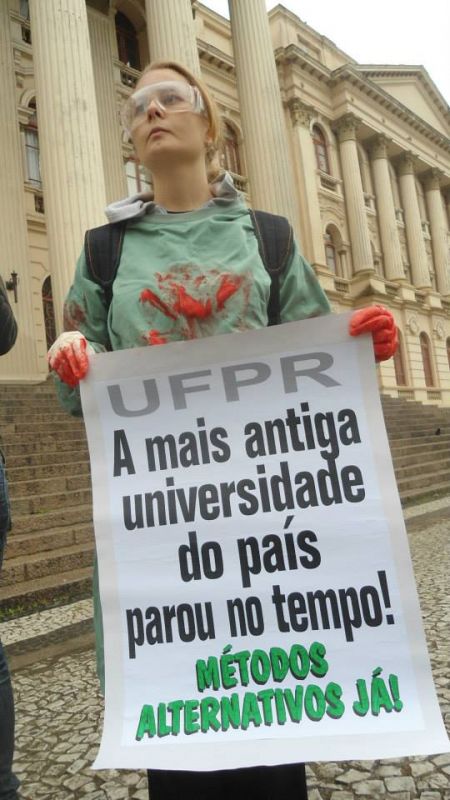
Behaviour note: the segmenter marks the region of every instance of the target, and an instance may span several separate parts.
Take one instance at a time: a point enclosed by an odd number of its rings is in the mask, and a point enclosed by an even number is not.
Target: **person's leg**
[[[19,781],[12,771],[12,766],[14,747],[14,729],[15,725],[13,692],[7,663],[3,647],[0,640],[0,800],[18,800],[17,790],[19,786]]]
[[[286,797],[290,800],[307,800],[307,790],[304,764],[295,764],[270,767],[256,767],[244,769],[209,772],[198,772],[149,770],[149,797],[153,800],[209,800],[255,800],[279,800]]]

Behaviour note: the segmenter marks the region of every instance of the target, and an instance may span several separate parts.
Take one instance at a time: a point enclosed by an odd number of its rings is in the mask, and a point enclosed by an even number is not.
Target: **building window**
[[[223,161],[225,169],[232,173],[239,175],[242,175],[242,168],[239,150],[238,135],[232,126],[225,122],[224,124],[223,147]]]
[[[115,23],[119,60],[124,64],[137,70],[141,70],[140,56],[139,51],[139,44],[136,31],[132,23],[123,13],[117,12],[115,18]]]
[[[328,174],[331,174],[329,163],[326,139],[323,132],[319,126],[314,125],[312,130],[314,147],[316,156],[316,160],[318,169]]]
[[[129,196],[138,193],[151,191],[151,184],[149,178],[144,168],[137,162],[133,159],[129,159],[125,164],[125,168],[128,190]]]
[[[28,20],[30,19],[29,4],[29,0],[20,0],[20,16],[25,19]]]
[[[398,386],[403,386],[407,385],[403,346],[403,341],[401,332],[397,327],[398,342],[398,346],[396,351],[394,355],[394,366],[395,370],[396,382]]]
[[[33,113],[29,118],[28,124],[24,129],[25,157],[26,161],[26,180],[37,188],[42,189],[42,183],[40,169],[40,159],[39,142],[37,125],[36,104],[34,99],[29,104],[29,108],[33,109]]]
[[[429,337],[423,331],[420,335],[420,343],[423,367],[425,379],[425,383],[427,387],[434,387],[434,382],[433,373],[431,359],[431,350]]]

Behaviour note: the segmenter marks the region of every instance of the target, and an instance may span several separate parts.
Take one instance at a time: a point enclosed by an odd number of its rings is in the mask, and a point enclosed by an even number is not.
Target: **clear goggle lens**
[[[168,81],[143,87],[129,97],[122,110],[122,123],[125,130],[129,132],[144,119],[152,100],[163,111],[170,113],[192,112],[202,114],[205,110],[203,99],[199,90],[195,87],[182,81]]]

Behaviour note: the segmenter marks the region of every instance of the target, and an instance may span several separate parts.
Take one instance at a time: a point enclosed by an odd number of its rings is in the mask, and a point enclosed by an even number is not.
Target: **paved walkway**
[[[148,800],[147,781],[145,772],[109,771],[93,772],[90,767],[97,752],[101,728],[102,702],[97,690],[93,652],[89,651],[38,662],[14,674],[17,722],[16,771],[22,781],[23,800],[67,800],[75,798],[115,800]],[[450,732],[450,608],[449,499],[406,511],[411,546],[436,686],[444,719]],[[309,800],[370,800],[374,798],[393,798],[397,800],[450,800],[450,754],[435,757],[351,762],[311,764],[308,768]],[[53,630],[67,617],[76,621],[89,619],[91,611],[90,602],[84,602],[3,625],[1,634],[5,642],[15,641],[27,635],[27,628],[33,629],[29,635]],[[425,510],[429,516],[419,518]]]

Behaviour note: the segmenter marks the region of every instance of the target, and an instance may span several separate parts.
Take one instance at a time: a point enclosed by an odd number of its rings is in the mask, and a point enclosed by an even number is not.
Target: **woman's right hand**
[[[56,340],[48,351],[47,357],[50,368],[54,371],[63,382],[73,388],[77,386],[80,380],[86,376],[89,368],[89,355],[94,354],[94,350],[88,343],[85,337],[79,331],[63,332]]]

